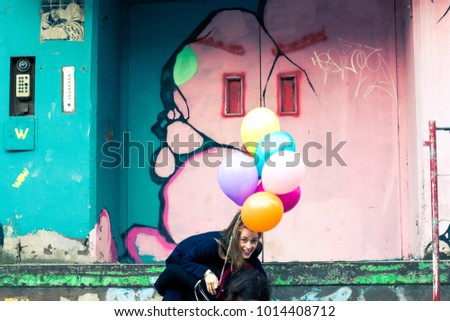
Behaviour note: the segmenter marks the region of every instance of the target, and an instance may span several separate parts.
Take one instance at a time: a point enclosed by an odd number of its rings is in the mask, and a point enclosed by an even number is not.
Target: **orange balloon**
[[[241,218],[245,226],[249,229],[256,232],[265,232],[274,228],[281,221],[284,211],[282,202],[278,196],[273,193],[264,191],[255,193],[248,197],[241,208]]]

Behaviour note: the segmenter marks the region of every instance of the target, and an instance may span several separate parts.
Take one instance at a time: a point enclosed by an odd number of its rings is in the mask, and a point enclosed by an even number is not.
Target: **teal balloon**
[[[177,56],[173,72],[174,80],[177,86],[179,86],[191,79],[196,73],[198,69],[198,61],[197,57],[195,53],[189,46],[185,46],[181,52]]]
[[[258,173],[258,177],[261,178],[262,170],[268,158],[273,154],[280,151],[296,151],[296,146],[295,142],[293,138],[289,133],[282,131],[276,131],[278,132],[273,132],[266,135],[264,137],[259,143],[256,149],[254,156],[254,160]]]

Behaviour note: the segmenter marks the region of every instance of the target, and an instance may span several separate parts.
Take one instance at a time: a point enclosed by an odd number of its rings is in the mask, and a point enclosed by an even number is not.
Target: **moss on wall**
[[[432,284],[433,276],[433,267],[431,262],[416,261],[408,262],[350,262],[342,263],[338,262],[326,263],[271,263],[263,264],[273,286],[304,286],[359,285],[397,285],[402,284],[421,285]],[[160,272],[164,269],[164,265],[128,264],[60,265],[46,264],[42,265],[0,265],[0,287],[136,287],[143,287],[152,286]],[[449,284],[449,271],[450,261],[442,261],[440,267],[441,271],[440,280],[442,284]]]

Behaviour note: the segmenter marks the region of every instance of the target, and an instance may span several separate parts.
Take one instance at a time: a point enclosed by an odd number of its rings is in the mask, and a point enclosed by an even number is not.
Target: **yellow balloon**
[[[257,107],[248,112],[244,118],[241,124],[240,132],[242,141],[247,151],[252,155],[255,153],[257,146],[264,136],[270,133],[275,132],[280,130],[280,124],[278,119],[275,113],[271,109],[264,107]]]
[[[249,229],[256,232],[265,232],[274,228],[281,221],[284,210],[283,204],[278,196],[270,192],[257,192],[248,197],[241,209],[241,219],[245,226]]]

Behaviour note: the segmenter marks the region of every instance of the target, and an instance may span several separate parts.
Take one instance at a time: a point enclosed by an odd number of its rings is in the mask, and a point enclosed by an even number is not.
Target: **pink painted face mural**
[[[239,208],[223,194],[217,182],[217,169],[226,153],[231,149],[245,151],[240,140],[239,128],[243,118],[251,109],[265,105],[268,99],[268,108],[279,113],[279,85],[275,75],[288,75],[287,79],[299,81],[301,76],[309,83],[309,78],[303,69],[287,57],[262,24],[263,17],[244,9],[222,10],[211,13],[179,47],[163,67],[161,82],[161,97],[164,107],[151,129],[162,144],[154,153],[150,170],[151,179],[157,184],[161,184],[159,224],[159,229],[133,227],[128,234],[126,247],[133,260],[141,263],[140,254],[152,255],[156,260],[163,260],[173,248],[173,244],[179,242],[188,236],[209,230],[219,230],[224,228]],[[290,96],[285,99],[288,116],[299,117],[298,99]],[[317,34],[296,45],[304,47],[327,38],[321,29]],[[135,239],[139,236],[147,240],[142,242],[137,253]],[[291,45],[283,44],[291,49]]]
[[[395,14],[390,0],[366,3],[356,0],[320,0],[307,2],[291,0],[256,1],[261,7],[253,11],[247,8],[215,10],[191,28],[192,32],[182,37],[162,59],[162,69],[151,66],[162,76],[154,81],[160,81],[159,96],[162,107],[145,122],[160,143],[157,149],[153,149],[149,171],[149,192],[158,195],[149,201],[156,211],[141,214],[137,206],[133,206],[135,218],[147,215],[153,220],[149,225],[133,226],[126,234],[126,249],[133,261],[140,262],[144,259],[163,261],[176,243],[191,235],[206,231],[223,229],[240,207],[223,193],[218,181],[218,169],[228,151],[243,152],[240,130],[243,119],[252,110],[261,106],[274,112],[280,121],[280,128],[291,135],[308,169],[307,179],[302,184],[302,202],[286,214],[278,226],[264,236],[264,259],[268,261],[384,259],[399,258],[401,247],[399,234],[401,218],[391,213],[400,213],[399,132],[399,112],[397,101],[397,56]],[[381,247],[367,246],[355,252],[353,244],[365,244],[369,238],[372,244],[389,244]],[[144,92],[136,101],[147,100]]]

